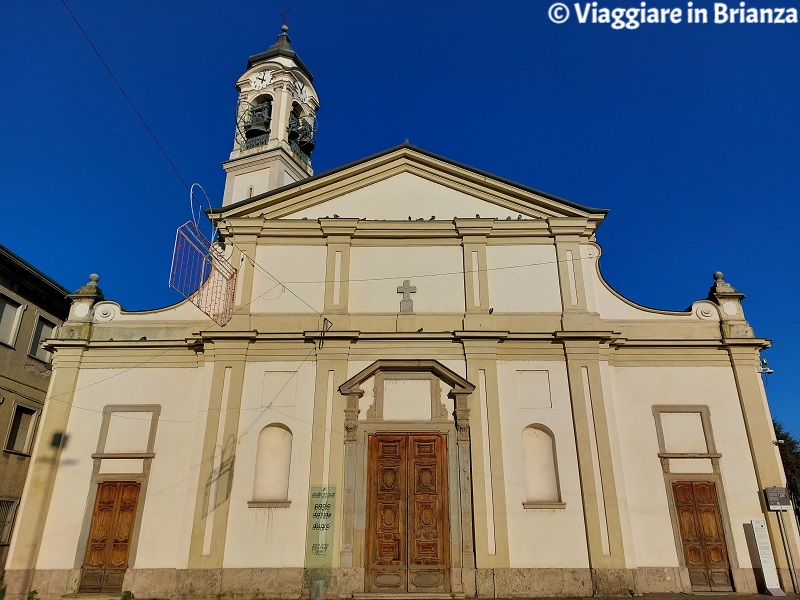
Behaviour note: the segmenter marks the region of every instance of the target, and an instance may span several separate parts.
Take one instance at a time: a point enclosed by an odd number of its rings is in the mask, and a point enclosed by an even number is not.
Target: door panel
[[[406,546],[406,452],[407,436],[403,435],[370,436],[368,449],[370,460],[369,466],[370,494],[369,506],[370,517],[367,530],[367,539],[371,541],[370,582],[374,591],[398,591],[405,590],[407,585],[407,575],[405,566]]]
[[[673,483],[673,488],[686,566],[689,571],[690,580],[693,590],[702,591],[732,591],[729,566],[715,483],[705,481],[679,481]]]
[[[99,485],[81,578],[80,592],[91,593],[109,593],[121,591],[125,572],[128,566],[128,559],[140,488],[140,482],[104,482]]]
[[[377,434],[369,437],[369,484],[367,538],[367,567],[366,590],[373,592],[439,592],[448,590],[449,543],[447,501],[446,438],[439,434]]]
[[[410,511],[409,580],[408,591],[444,591],[448,589],[445,579],[448,562],[449,539],[445,533],[447,529],[447,514],[445,510],[446,445],[444,436],[416,435],[409,437],[409,463],[413,477],[409,492]]]

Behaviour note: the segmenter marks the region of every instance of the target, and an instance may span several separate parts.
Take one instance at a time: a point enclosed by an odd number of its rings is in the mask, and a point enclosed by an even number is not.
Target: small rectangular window
[[[19,499],[0,499],[0,545],[9,545],[17,507],[19,503]]]
[[[16,336],[16,332],[18,328],[22,305],[6,296],[0,295],[0,342],[13,346]]]
[[[15,404],[10,428],[6,444],[6,450],[23,454],[29,454],[31,449],[38,415],[38,410],[23,405]]]
[[[48,363],[51,359],[51,353],[43,349],[41,345],[44,340],[51,338],[56,327],[57,326],[39,315],[36,323],[29,351],[29,355]]]

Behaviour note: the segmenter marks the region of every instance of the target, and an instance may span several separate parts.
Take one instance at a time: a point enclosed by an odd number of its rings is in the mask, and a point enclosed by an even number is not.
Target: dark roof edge
[[[58,293],[62,294],[65,296],[71,294],[71,292],[53,279],[26,261],[6,247],[0,244],[0,255],[4,256],[17,266],[28,272],[35,277]]]
[[[589,207],[542,191],[450,159],[407,143],[403,143],[363,158],[359,159],[305,179],[299,180],[290,184],[217,209],[204,209],[207,214],[223,212],[244,206],[255,201],[264,199],[334,174],[397,151],[403,149],[409,149],[429,157],[495,180],[544,197],[582,211],[604,215],[608,213],[609,209]]]
[[[310,83],[313,83],[313,76],[294,50],[273,49],[249,57],[247,68],[248,70],[254,66],[267,61],[276,56],[282,56],[291,59],[308,79]]]

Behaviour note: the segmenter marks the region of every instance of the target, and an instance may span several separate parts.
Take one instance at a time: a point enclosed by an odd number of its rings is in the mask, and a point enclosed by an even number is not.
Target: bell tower
[[[276,42],[264,52],[250,57],[245,72],[236,83],[239,94],[236,115],[236,129],[233,148],[229,160],[222,164],[227,174],[223,199],[223,206],[238,202],[313,175],[311,160],[317,126],[316,115],[319,105],[317,94],[312,84],[313,76],[290,46],[288,27],[284,24]]]

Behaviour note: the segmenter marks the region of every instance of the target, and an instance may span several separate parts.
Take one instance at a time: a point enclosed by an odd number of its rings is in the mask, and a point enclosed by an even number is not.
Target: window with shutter
[[[0,342],[7,345],[13,346],[16,338],[16,334],[19,324],[22,306],[21,304],[3,295],[0,295]]]

